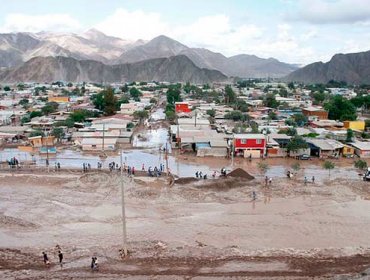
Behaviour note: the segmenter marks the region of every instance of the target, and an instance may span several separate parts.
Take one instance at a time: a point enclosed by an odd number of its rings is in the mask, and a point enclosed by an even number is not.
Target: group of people
[[[308,179],[305,175],[304,182],[305,186],[308,182]],[[311,181],[313,183],[315,183],[315,176],[312,176]]]
[[[83,172],[87,172],[87,171],[91,170],[91,164],[89,163],[83,163]]]
[[[161,163],[159,169],[156,165],[153,169],[151,166],[148,168],[148,175],[151,177],[157,177],[161,176],[161,175],[164,170],[164,165],[162,164]]]
[[[59,264],[62,268],[63,266],[63,262],[64,256],[61,249],[59,245],[56,245],[55,250],[56,248],[59,262]],[[98,268],[98,260],[96,256],[93,256],[91,261],[91,265],[90,266],[92,270],[97,270]],[[46,266],[50,266],[50,264],[51,264],[48,256],[46,252],[44,251],[42,252],[43,260],[43,261]]]
[[[203,173],[201,170],[200,172],[198,171],[197,170],[195,174],[196,178],[203,179],[207,179],[207,174],[203,174]]]
[[[60,162],[55,162],[54,169],[55,167],[55,171],[60,171],[61,167]]]
[[[64,258],[63,254],[59,245],[56,245],[55,249],[56,249],[58,255],[59,263],[62,268],[63,265],[63,258]],[[49,266],[50,264],[49,258],[46,252],[44,252],[46,251],[42,252],[43,257],[43,261],[46,266]]]
[[[8,165],[11,167],[9,168],[14,168],[19,167],[19,162],[17,158],[15,157],[11,158],[9,161],[8,159]]]
[[[119,170],[119,166],[117,162],[116,164],[113,160],[113,162],[110,162],[108,166],[111,173],[113,170]]]
[[[265,176],[265,186],[271,185],[272,183],[272,178],[267,176]]]

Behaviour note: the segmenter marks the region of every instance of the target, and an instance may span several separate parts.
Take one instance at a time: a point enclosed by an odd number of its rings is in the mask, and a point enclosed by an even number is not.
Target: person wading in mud
[[[265,180],[265,186],[267,186],[269,181],[268,177],[266,175]]]
[[[45,265],[50,265],[50,264],[47,254],[44,252],[42,252],[43,256],[43,260]]]
[[[62,268],[63,264],[63,254],[59,249],[58,255],[59,259],[59,263]]]

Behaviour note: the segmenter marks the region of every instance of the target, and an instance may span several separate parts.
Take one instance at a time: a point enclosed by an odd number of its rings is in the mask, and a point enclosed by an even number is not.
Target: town
[[[264,174],[269,167],[269,159],[288,158],[298,159],[292,165],[293,170],[299,168],[300,160],[316,160],[315,164],[322,165],[324,169],[334,169],[338,161],[349,162],[364,173],[365,181],[367,167],[366,158],[370,158],[370,135],[367,131],[370,121],[367,109],[370,103],[369,86],[352,87],[333,81],[327,84],[308,85],[251,79],[238,81],[234,84],[217,83],[201,85],[159,82],[133,82],[129,84],[102,85],[87,83],[65,83],[58,81],[51,84],[26,84],[3,85],[1,89],[0,112],[1,169],[12,167],[12,157],[18,160],[17,168],[53,168],[57,163],[64,168],[82,168],[83,158],[95,169],[102,160],[108,163],[110,157],[117,156],[119,151],[137,151],[146,147],[156,148],[178,157],[222,158],[229,169],[234,162],[261,160],[259,167]],[[190,171],[177,174],[176,167],[166,165],[175,176],[195,176],[196,166]],[[135,169],[140,170],[155,163],[137,159]],[[64,157],[68,151],[75,156],[75,160]]]

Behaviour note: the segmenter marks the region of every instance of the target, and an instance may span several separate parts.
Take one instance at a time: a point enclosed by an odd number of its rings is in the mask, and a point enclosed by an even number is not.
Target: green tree
[[[59,127],[54,127],[51,133],[51,135],[55,136],[55,138],[59,141],[63,138],[65,134],[63,128]]]
[[[21,118],[21,123],[22,125],[26,123],[30,122],[30,118],[29,115],[27,115]]]
[[[114,95],[113,89],[110,87],[106,89],[103,94],[104,94],[104,114],[108,116],[113,115],[116,113],[117,104],[117,100],[115,96]]]
[[[216,111],[213,109],[209,109],[211,110],[207,110],[206,112],[210,117],[214,118],[216,114]]]
[[[8,86],[4,86],[3,90],[7,92],[12,90],[11,89],[9,86]]]
[[[230,85],[226,85],[225,88],[225,103],[227,104],[234,103],[237,99],[237,97],[234,91],[233,91],[231,86]]]
[[[137,99],[141,97],[142,96],[142,92],[135,87],[133,87],[128,91],[130,92],[130,96],[134,99]]]
[[[129,90],[129,88],[127,84],[125,84],[119,89],[121,89],[123,93],[127,93]]]
[[[170,87],[167,91],[166,95],[167,99],[167,103],[170,104],[174,105],[176,103],[174,102],[178,102],[182,101],[181,96],[180,97],[181,92],[179,88],[177,87]]]
[[[53,102],[50,102],[46,103],[41,109],[41,113],[42,111],[43,115],[47,115],[53,113],[57,111],[59,105],[57,104],[59,103]]]
[[[246,119],[245,115],[241,112],[236,110],[234,111],[233,111],[226,113],[224,117],[226,118],[224,119],[232,119],[234,121],[245,121]]]
[[[166,116],[166,119],[170,121],[171,121],[175,120],[176,116],[175,112],[173,111],[168,110],[168,111],[165,112]]]
[[[367,169],[368,166],[366,161],[359,159],[360,160],[356,160],[354,163],[355,168],[360,169],[358,170],[363,170]]]
[[[279,102],[276,99],[274,94],[270,93],[267,93],[263,101],[264,106],[272,108],[277,108],[279,106]]]
[[[323,166],[323,167],[326,171],[327,169],[329,173],[329,177],[330,179],[331,171],[331,170],[335,168],[335,164],[333,162],[329,161],[325,161],[322,166]]]
[[[30,137],[43,136],[43,137],[45,136],[43,131],[40,129],[36,129],[34,130],[30,133]]]
[[[300,127],[302,127],[306,125],[308,121],[308,118],[304,115],[300,113],[301,114],[295,114],[294,113],[293,118],[296,124]]]
[[[285,134],[289,136],[296,136],[297,134],[297,130],[294,128],[289,128],[285,130]]]
[[[288,88],[292,90],[296,89],[295,88],[295,86],[293,82],[289,82],[291,83],[288,83]]]
[[[25,110],[26,109],[30,107],[29,100],[25,98],[24,98],[20,100],[18,104],[22,106]]]
[[[277,120],[278,118],[277,114],[275,112],[272,112],[268,113],[268,119],[271,120]]]
[[[351,142],[353,141],[354,133],[352,129],[347,129],[346,138],[346,142]]]
[[[30,114],[30,119],[34,118],[35,117],[39,117],[43,115],[41,111],[32,111]]]
[[[335,95],[326,103],[325,103],[324,107],[329,113],[329,119],[344,121],[345,120],[356,120],[357,117],[356,113],[356,109],[354,105],[348,100],[339,95]]]
[[[294,162],[291,166],[291,167],[295,172],[297,174],[301,168],[300,164],[297,162],[295,164]]]
[[[140,110],[142,111],[135,111],[133,115],[135,119],[139,119],[139,122],[142,123],[144,119],[148,118],[149,116],[149,115],[148,111],[144,110]]]
[[[296,135],[292,137],[286,147],[289,154],[291,152],[296,152],[302,149],[306,149],[308,148],[308,144],[307,143],[304,139],[303,137]]]
[[[23,83],[19,83],[17,86],[18,90],[20,91],[24,90],[25,86]]]
[[[327,98],[327,94],[323,91],[317,91],[319,92],[314,92],[312,95],[314,102],[314,104],[322,104]]]

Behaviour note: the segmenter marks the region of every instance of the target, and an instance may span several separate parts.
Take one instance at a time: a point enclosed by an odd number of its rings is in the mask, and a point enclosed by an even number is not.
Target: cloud
[[[47,31],[64,32],[75,31],[81,28],[80,23],[69,15],[67,14],[59,14],[37,15],[14,14],[10,14],[5,17],[4,25],[0,28],[1,32],[34,32]]]
[[[123,38],[136,40],[141,39],[147,40],[159,35],[164,34],[168,34],[169,30],[169,25],[163,21],[160,14],[151,12],[147,13],[140,10],[135,11],[131,12],[121,8],[118,8],[113,14],[109,16],[104,20],[96,25],[95,27],[105,33],[109,35]]]
[[[346,24],[366,22],[370,21],[370,8],[369,1],[365,0],[301,0],[298,4],[298,11],[295,11],[286,15],[286,19],[296,21],[302,21],[314,24]]]

